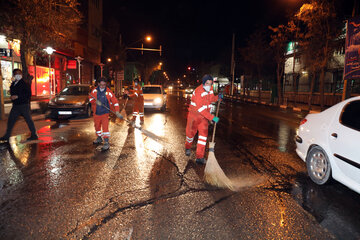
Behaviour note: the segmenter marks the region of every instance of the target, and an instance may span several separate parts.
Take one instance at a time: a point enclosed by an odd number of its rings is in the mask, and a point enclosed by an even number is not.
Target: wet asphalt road
[[[217,129],[215,155],[226,174],[244,186],[239,192],[217,189],[202,183],[204,166],[196,165],[193,161],[195,156],[185,157],[183,148],[185,137],[186,111],[189,99],[181,93],[174,93],[168,96],[168,109],[164,114],[159,111],[145,111],[145,128],[164,139],[158,142],[146,137],[139,131],[127,127],[126,123],[113,119],[111,126],[111,149],[107,152],[99,152],[92,143],[95,137],[92,119],[76,119],[68,121],[52,121],[37,117],[36,124],[40,138],[39,142],[28,144],[21,143],[27,136],[20,133],[28,131],[23,123],[19,123],[9,146],[0,145],[0,239],[360,239],[360,195],[335,182],[325,186],[317,186],[307,177],[305,163],[296,155],[293,138],[297,127],[304,114],[252,104],[223,102],[220,109],[220,122]],[[127,109],[129,114],[131,105]]]

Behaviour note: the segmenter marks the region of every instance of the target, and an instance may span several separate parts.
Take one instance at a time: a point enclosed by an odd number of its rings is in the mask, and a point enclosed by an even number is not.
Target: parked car
[[[161,110],[161,111],[165,111],[166,109],[166,94],[164,91],[163,87],[160,85],[145,85],[142,87],[144,99],[144,108],[157,108]]]
[[[91,106],[89,100],[90,86],[84,84],[70,85],[64,88],[60,93],[50,100],[48,106],[51,112],[51,117],[71,117],[81,115],[88,117],[90,117],[92,113],[91,110]]]
[[[337,104],[320,113],[308,114],[301,122],[296,139],[296,151],[300,158],[306,162],[307,170],[310,177],[314,182],[320,185],[325,184],[331,177],[355,191],[360,193],[360,104],[360,96],[348,99]]]

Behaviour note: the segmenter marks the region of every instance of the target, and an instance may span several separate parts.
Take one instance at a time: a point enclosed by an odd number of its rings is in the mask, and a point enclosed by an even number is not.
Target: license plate
[[[150,103],[145,102],[144,105],[149,106],[149,105],[153,105],[154,104]]]
[[[58,114],[61,115],[70,115],[73,113],[70,111],[58,111]]]

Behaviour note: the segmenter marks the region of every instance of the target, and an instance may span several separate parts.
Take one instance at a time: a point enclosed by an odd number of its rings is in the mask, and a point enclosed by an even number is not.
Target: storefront
[[[48,97],[52,94],[58,94],[66,85],[80,83],[85,84],[91,84],[94,77],[94,64],[83,60],[81,63],[80,74],[79,72],[79,65],[71,53],[66,52],[59,50],[61,51],[55,51],[50,57],[50,75],[49,72],[49,55],[41,51],[34,54],[34,56],[29,57],[28,69],[29,73],[33,78],[31,85],[32,95],[35,96],[41,96]],[[13,78],[12,74],[13,70],[17,68],[22,69],[20,54],[20,40],[9,41],[4,35],[0,35],[0,56],[1,70],[3,82],[3,89],[5,98],[10,97],[10,87]],[[81,80],[79,83],[79,75],[80,75]]]
[[[7,41],[5,36],[4,35],[0,35],[0,48],[1,56],[0,60],[1,66],[1,70],[3,82],[3,87],[4,95],[5,97],[9,97],[10,95],[9,91],[12,80],[12,75],[13,69],[19,68],[20,69],[22,68],[21,64],[20,55],[20,41],[16,40],[12,41]]]
[[[36,66],[36,70],[34,66],[30,66],[28,67],[29,71],[29,74],[33,76],[34,76],[31,87],[32,95],[39,96],[49,96],[50,94],[49,73],[49,69],[48,67]],[[51,87],[51,91],[54,93],[58,93],[59,91],[56,86],[57,86],[55,79],[55,70],[52,68],[50,69],[52,82]]]

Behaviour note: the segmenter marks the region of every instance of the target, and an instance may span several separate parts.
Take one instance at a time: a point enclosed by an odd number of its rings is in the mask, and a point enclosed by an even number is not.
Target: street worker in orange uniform
[[[92,91],[89,97],[92,108],[94,115],[94,123],[97,139],[92,143],[96,144],[100,144],[104,141],[105,142],[101,149],[103,151],[110,149],[109,140],[110,135],[109,128],[109,113],[110,113],[109,109],[114,110],[118,116],[119,110],[119,104],[116,98],[114,93],[107,87],[105,78],[101,78],[99,81],[99,85]]]
[[[129,97],[133,99],[134,99],[133,108],[133,116],[132,120],[134,123],[138,114],[140,117],[140,123],[143,124],[144,122],[144,100],[142,88],[139,82],[139,80],[140,79],[136,78],[134,80],[134,85],[133,90],[130,90],[131,95],[130,93]],[[125,92],[128,93],[128,92],[129,91]]]
[[[204,75],[202,79],[202,85],[196,88],[193,93],[191,98],[191,102],[189,106],[189,111],[187,121],[186,131],[185,154],[190,157],[192,143],[197,132],[198,132],[198,137],[196,155],[196,163],[203,164],[206,162],[204,157],[207,140],[208,132],[208,120],[216,123],[219,121],[219,117],[214,116],[210,113],[211,103],[218,101],[218,98],[222,99],[222,93],[215,97],[213,90],[213,80],[212,76],[208,75]]]

